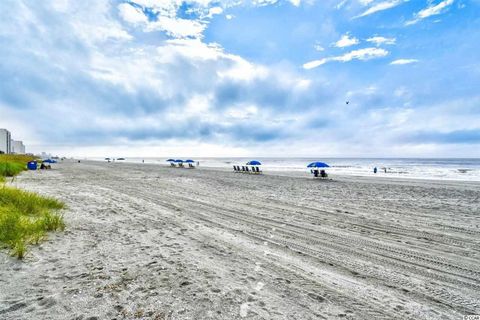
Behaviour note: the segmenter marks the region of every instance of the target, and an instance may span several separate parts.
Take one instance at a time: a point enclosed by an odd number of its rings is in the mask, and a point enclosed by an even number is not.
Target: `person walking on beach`
[[[377,167],[374,167],[373,171],[375,175],[377,172]]]

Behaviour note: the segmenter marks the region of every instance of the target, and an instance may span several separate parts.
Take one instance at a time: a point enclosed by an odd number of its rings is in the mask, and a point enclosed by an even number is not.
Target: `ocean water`
[[[404,178],[427,179],[459,180],[468,181],[480,181],[480,159],[429,159],[385,158],[254,158],[262,163],[262,170],[266,172],[288,172],[292,174],[298,173],[303,175],[311,171],[305,167],[313,161],[322,161],[332,166],[326,170],[329,174],[334,175],[371,176]],[[199,161],[202,167],[222,168],[231,169],[233,165],[243,165],[253,158],[193,158],[194,161]],[[126,158],[124,162],[143,163],[166,165],[166,158]],[[372,173],[375,166],[378,170],[377,174]],[[104,160],[96,158],[91,160]]]

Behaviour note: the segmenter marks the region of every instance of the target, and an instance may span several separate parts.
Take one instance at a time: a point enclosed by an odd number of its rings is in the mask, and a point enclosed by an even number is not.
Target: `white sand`
[[[191,170],[147,165],[91,162],[58,164],[56,170],[25,173],[17,179],[17,186],[62,199],[70,207],[65,212],[66,232],[50,236],[48,241],[31,249],[24,263],[10,257],[4,252],[0,252],[0,319],[131,319],[138,318],[173,319],[461,319],[464,314],[480,314],[480,184],[455,182],[415,181],[338,177],[333,181],[320,181],[307,178],[270,175],[257,176],[202,168]]]

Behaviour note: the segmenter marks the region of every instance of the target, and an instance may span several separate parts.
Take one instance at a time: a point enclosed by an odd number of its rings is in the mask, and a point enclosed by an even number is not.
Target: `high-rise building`
[[[5,129],[0,129],[0,153],[10,154],[11,152],[11,135],[9,131]]]
[[[25,154],[25,147],[22,141],[11,140],[11,152],[15,154]]]

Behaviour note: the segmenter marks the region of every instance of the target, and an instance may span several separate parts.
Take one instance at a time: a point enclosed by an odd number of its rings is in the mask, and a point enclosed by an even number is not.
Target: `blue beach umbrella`
[[[327,164],[322,162],[313,162],[311,163],[306,167],[311,168],[326,168],[331,167]]]
[[[169,160],[165,160],[168,162],[175,162],[175,159],[167,159]]]
[[[183,163],[183,160],[178,159],[173,162],[179,163]]]
[[[184,162],[186,163],[194,163],[194,161],[190,159],[189,159]]]
[[[43,163],[56,163],[56,161],[51,159],[50,159],[43,160]]]
[[[248,162],[247,161],[247,165],[260,165],[262,164],[258,161],[256,160],[252,160]]]

